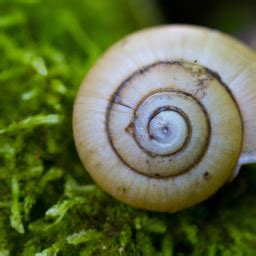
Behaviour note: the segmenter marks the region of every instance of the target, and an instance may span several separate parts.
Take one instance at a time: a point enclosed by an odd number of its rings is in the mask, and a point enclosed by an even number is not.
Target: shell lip
[[[251,164],[256,163],[256,151],[252,151],[254,152],[244,153],[242,154],[239,159],[239,163],[240,165]]]

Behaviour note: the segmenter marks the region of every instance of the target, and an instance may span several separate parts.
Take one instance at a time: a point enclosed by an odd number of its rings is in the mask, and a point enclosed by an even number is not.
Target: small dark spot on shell
[[[149,160],[146,160],[146,163],[149,164]]]
[[[144,73],[146,73],[146,70],[144,69],[140,69],[139,72],[142,76]]]
[[[149,134],[149,136],[150,140],[154,140],[155,139],[153,135]]]
[[[155,173],[154,175],[155,177],[159,177],[162,176],[158,173]]]
[[[197,60],[194,60],[194,63],[197,63]]]
[[[203,176],[205,177],[203,178],[207,180],[208,178],[209,180],[210,175],[209,172],[206,171]]]
[[[125,194],[127,190],[125,187],[118,187],[117,190],[117,194],[121,194],[119,193],[124,194]]]

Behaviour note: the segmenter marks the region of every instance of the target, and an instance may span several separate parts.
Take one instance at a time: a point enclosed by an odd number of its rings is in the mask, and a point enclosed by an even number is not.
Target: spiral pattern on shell
[[[86,78],[78,94],[74,110],[74,134],[80,157],[91,175],[101,187],[115,197],[133,206],[150,210],[165,211],[176,211],[193,205],[209,197],[231,178],[238,164],[238,160],[243,149],[243,139],[248,129],[243,125],[244,111],[237,97],[237,92],[226,83],[226,76],[231,75],[233,64],[226,61],[224,77],[214,68],[217,62],[224,61],[221,50],[217,51],[212,47],[206,48],[204,39],[209,43],[210,37],[230,48],[231,43],[237,47],[243,46],[216,32],[193,27],[177,27],[173,26],[149,30],[130,36],[117,44],[105,54]],[[242,48],[245,55],[251,56],[246,48]],[[214,49],[214,54],[210,51]]]

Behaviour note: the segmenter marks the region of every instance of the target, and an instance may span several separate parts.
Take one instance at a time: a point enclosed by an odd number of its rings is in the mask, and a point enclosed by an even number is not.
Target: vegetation
[[[193,208],[175,214],[150,212],[134,209],[116,201],[101,191],[91,180],[80,163],[74,146],[71,123],[73,102],[78,88],[85,74],[104,49],[124,35],[137,29],[159,23],[161,18],[154,3],[148,0],[109,0],[105,1],[57,0],[0,0],[0,255],[34,255],[38,256],[67,255],[197,255],[254,255],[256,246],[256,176],[255,167],[244,169],[236,180],[224,188],[208,201]]]

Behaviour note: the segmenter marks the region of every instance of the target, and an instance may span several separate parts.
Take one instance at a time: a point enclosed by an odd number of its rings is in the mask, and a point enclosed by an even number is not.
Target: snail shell
[[[193,205],[206,199],[216,192],[220,187],[235,176],[242,164],[256,162],[256,54],[237,41],[217,31],[191,26],[164,26],[139,32],[127,37],[113,46],[96,64],[85,79],[78,93],[74,107],[73,126],[75,140],[79,155],[87,170],[100,187],[116,198],[132,206],[157,211],[176,211]]]

